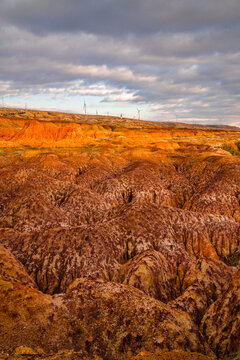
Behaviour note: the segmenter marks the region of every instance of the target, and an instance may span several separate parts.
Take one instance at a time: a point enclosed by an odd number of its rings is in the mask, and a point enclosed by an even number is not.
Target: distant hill
[[[51,111],[29,110],[10,108],[0,108],[0,116],[14,117],[22,119],[36,119],[40,121],[63,122],[71,122],[93,124],[97,124],[123,127],[128,128],[152,128],[167,127],[186,128],[191,129],[193,128],[206,130],[209,129],[217,129],[237,131],[240,129],[234,126],[224,125],[211,125],[191,124],[180,122],[167,122],[138,120],[130,118],[112,116],[100,115],[91,115],[68,113]]]

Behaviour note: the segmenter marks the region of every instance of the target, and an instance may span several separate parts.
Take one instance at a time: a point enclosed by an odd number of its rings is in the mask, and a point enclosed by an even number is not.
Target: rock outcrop
[[[201,329],[210,346],[219,357],[230,353],[234,353],[238,351],[240,346],[240,311],[239,313],[240,306],[240,268],[234,275],[227,289],[209,308],[205,314],[201,325]]]
[[[4,281],[18,282],[24,285],[28,285],[30,287],[37,287],[35,283],[29,275],[24,267],[14,256],[11,252],[6,249],[1,245],[0,246],[0,279]]]

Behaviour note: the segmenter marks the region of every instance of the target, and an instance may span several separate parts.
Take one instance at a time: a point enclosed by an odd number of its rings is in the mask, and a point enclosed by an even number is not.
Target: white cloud
[[[58,65],[67,73],[72,74],[76,76],[84,76],[84,77],[88,76],[97,79],[112,80],[122,82],[138,83],[139,82],[154,82],[157,78],[154,76],[146,76],[138,74],[134,74],[131,70],[125,67],[120,67],[110,68],[106,65],[97,66],[95,65],[83,66],[85,65],[64,65],[66,66]]]

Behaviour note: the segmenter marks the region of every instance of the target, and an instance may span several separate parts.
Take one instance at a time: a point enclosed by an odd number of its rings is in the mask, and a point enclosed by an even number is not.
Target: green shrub
[[[240,149],[240,141],[238,142],[236,142],[235,144],[237,147],[239,151]]]
[[[228,260],[228,262],[227,260],[229,266],[238,266],[240,258],[240,252],[238,251],[233,254],[232,255]],[[240,360],[240,358],[238,359]]]
[[[239,150],[236,150],[233,145],[228,145],[226,144],[222,146],[222,149],[232,154],[233,155],[240,155],[240,154]],[[239,145],[240,147],[240,142]]]

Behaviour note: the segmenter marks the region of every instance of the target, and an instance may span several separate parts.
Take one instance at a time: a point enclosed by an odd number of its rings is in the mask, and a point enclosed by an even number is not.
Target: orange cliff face
[[[0,349],[2,358],[63,359],[129,360],[134,359],[196,359],[221,358],[239,350],[239,292],[240,226],[240,159],[221,148],[226,143],[238,143],[240,134],[237,130],[165,126],[149,122],[99,117],[95,118],[59,113],[8,111],[4,109],[0,121],[0,281]]]

